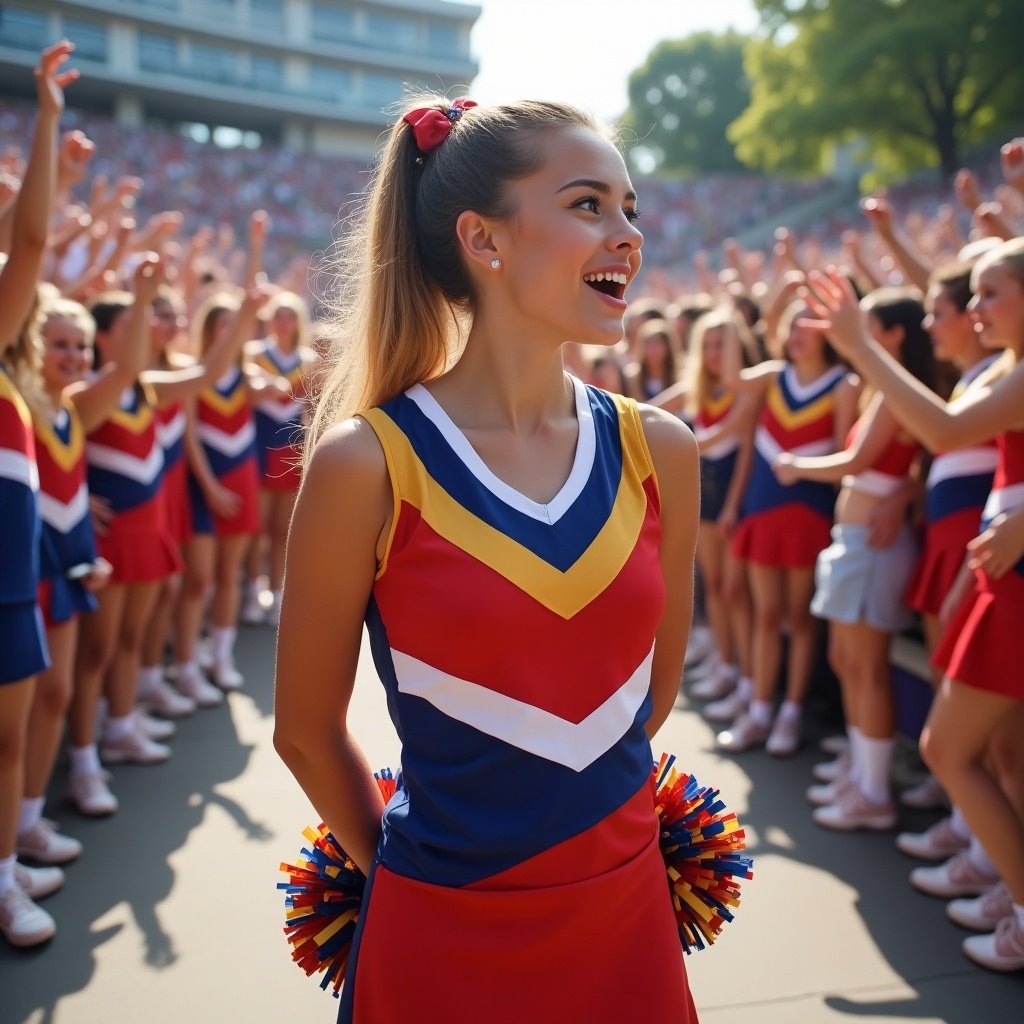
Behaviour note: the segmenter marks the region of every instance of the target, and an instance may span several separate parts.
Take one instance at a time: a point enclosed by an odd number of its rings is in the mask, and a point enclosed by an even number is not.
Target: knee
[[[776,633],[780,631],[782,623],[781,608],[775,604],[764,604],[755,608],[754,616],[757,629],[763,632],[768,631]]]
[[[18,770],[24,761],[26,742],[26,733],[27,719],[0,720],[0,772],[5,773]]]
[[[57,676],[50,674],[45,680],[41,679],[37,684],[35,704],[48,719],[60,719],[65,716],[71,703],[72,691],[72,683],[69,676]]]
[[[182,583],[182,599],[198,602],[205,598],[211,582],[211,576],[207,571],[199,569],[190,569]]]

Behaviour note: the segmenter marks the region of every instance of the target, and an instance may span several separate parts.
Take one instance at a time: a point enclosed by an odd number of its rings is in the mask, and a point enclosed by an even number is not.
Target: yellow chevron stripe
[[[32,421],[32,414],[26,402],[6,373],[0,370],[0,398],[9,401],[13,406],[27,429],[31,429]]]
[[[416,507],[428,525],[451,544],[485,564],[563,619],[570,619],[602,593],[617,577],[636,545],[646,513],[648,499],[641,483],[653,472],[641,428],[634,409],[632,417],[620,410],[620,433],[623,455],[623,470],[611,515],[585,552],[565,573],[549,564],[526,547],[471,514],[430,477],[405,435],[385,413],[375,408],[361,414],[375,430],[385,450],[393,486],[402,500]],[[379,579],[387,569],[387,553],[378,574]],[[394,524],[388,542],[388,554],[394,534]]]
[[[223,396],[214,388],[210,388],[202,392],[201,401],[214,410],[225,416],[230,416],[248,403],[249,398],[243,379],[239,383],[228,396]]]
[[[704,411],[709,418],[716,419],[722,417],[729,409],[733,403],[734,399],[734,393],[730,392],[726,392],[718,398],[707,397],[704,402]]]
[[[834,402],[834,392],[830,391],[804,408],[797,410],[791,409],[786,402],[780,383],[776,381],[769,388],[767,398],[768,407],[782,428],[789,430],[797,429],[817,420],[831,416]]]
[[[141,388],[143,397],[134,412],[129,411],[118,408],[113,411],[108,418],[112,422],[124,427],[133,433],[140,434],[147,430],[152,423],[155,415],[156,396],[151,384],[139,382],[134,386]]]
[[[65,401],[64,406],[70,416],[70,430],[68,444],[64,443],[47,417],[37,414],[33,414],[33,428],[37,441],[45,446],[54,462],[66,473],[80,460],[84,447],[84,431],[76,410],[72,404]]]

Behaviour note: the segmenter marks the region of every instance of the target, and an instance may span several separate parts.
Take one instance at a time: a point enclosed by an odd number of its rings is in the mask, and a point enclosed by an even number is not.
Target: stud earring
[[[490,261],[490,266],[492,270],[496,270],[500,269],[502,264],[500,258],[496,257]]]

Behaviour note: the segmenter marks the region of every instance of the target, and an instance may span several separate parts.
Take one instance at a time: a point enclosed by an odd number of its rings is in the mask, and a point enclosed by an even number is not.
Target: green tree
[[[767,33],[747,46],[745,65],[752,87],[751,104],[728,130],[739,157],[750,166],[771,172],[817,173],[834,144],[862,138],[882,175],[903,173],[921,165],[939,166],[947,176],[956,173],[964,148],[988,138],[999,129],[1016,125],[1024,113],[1024,67],[1019,44],[1024,35],[1024,2],[1014,0],[755,0]]]
[[[635,166],[689,175],[701,173],[737,171],[742,169],[726,136],[726,128],[747,106],[751,97],[743,66],[744,37],[733,31],[722,34],[698,33],[681,40],[660,42],[650,53],[644,65],[629,75],[628,92],[630,105],[622,124],[637,135],[637,147],[631,154]]]

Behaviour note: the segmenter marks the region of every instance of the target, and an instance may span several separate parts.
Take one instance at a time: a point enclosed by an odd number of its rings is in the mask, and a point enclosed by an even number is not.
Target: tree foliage
[[[660,170],[687,175],[741,170],[732,145],[726,137],[726,128],[747,107],[751,95],[743,66],[744,37],[733,31],[722,34],[698,33],[681,40],[663,41],[652,50],[644,64],[629,76],[628,91],[630,106],[623,120],[624,126],[636,134],[639,154]]]
[[[751,104],[728,130],[739,157],[750,166],[771,172],[815,173],[823,170],[823,159],[835,144],[863,138],[876,165],[884,172],[902,173],[924,164],[940,166],[948,176],[957,171],[964,149],[1005,127],[1016,127],[1024,113],[1024,67],[1019,44],[1024,35],[1024,4],[1019,0],[755,0],[767,33],[747,46],[745,68],[752,85]]]

